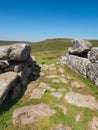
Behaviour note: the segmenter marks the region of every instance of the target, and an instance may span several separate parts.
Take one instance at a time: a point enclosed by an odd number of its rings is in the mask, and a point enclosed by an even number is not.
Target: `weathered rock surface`
[[[17,76],[18,78],[17,73],[13,72],[8,72],[6,73],[0,74],[0,104],[2,104],[2,103],[6,97],[8,93],[12,86],[13,88],[13,85],[15,85],[17,81]]]
[[[66,128],[64,124],[58,124],[60,125],[56,126],[55,130],[66,130]]]
[[[86,76],[86,67],[90,62],[87,58],[83,58],[72,55],[67,54],[69,55],[65,56],[67,57],[66,64],[70,69],[84,76]]]
[[[26,86],[29,82],[32,78],[32,80],[36,80],[39,76],[40,70],[40,68],[33,59],[30,55],[31,48],[29,44],[19,43],[21,44],[15,44],[7,46],[0,46],[0,76],[2,77],[3,74],[3,72],[5,77],[5,73],[7,75],[6,78],[8,81],[4,80],[4,77],[3,80],[1,77],[0,81],[0,86],[1,86],[0,90],[1,96],[0,94],[0,99],[1,101],[0,102],[1,104],[7,95],[10,89],[12,89],[11,92],[12,99],[16,98],[20,91],[19,85],[20,86]],[[17,78],[17,82],[18,83],[14,82],[15,74],[18,76],[16,76]],[[12,82],[13,84],[13,85],[15,88],[12,87]],[[9,74],[9,75],[6,73],[4,72],[8,72]],[[18,88],[17,86],[18,84]],[[2,82],[1,80],[2,79]]]
[[[93,63],[97,62],[98,64],[98,47],[93,47],[89,53],[88,54],[88,59]]]
[[[98,103],[94,97],[92,96],[84,95],[79,93],[73,92],[68,92],[65,96],[65,102],[67,102],[67,103],[75,105],[80,107],[84,107],[95,110],[98,110]]]
[[[92,121],[89,122],[88,126],[88,130],[98,130],[98,117],[96,117],[94,116],[92,120]]]
[[[52,92],[51,94],[59,99],[62,97],[62,93],[60,92]]]
[[[71,87],[80,88],[86,87],[85,86],[85,84],[83,82],[79,81],[72,81],[71,83]]]
[[[98,85],[98,64],[96,63],[89,63],[86,67],[87,72],[87,76],[90,80],[94,82],[97,87]]]
[[[59,76],[57,75],[50,75],[46,76],[46,78],[53,79],[53,78],[57,78]]]
[[[92,46],[93,45],[89,42],[84,40],[83,40],[76,39],[72,40],[72,45],[68,50],[69,53],[72,54],[80,55],[84,53],[86,53],[91,50]]]
[[[57,127],[50,129],[53,130],[72,130],[72,128],[68,126],[66,126],[62,123],[56,126]]]
[[[42,96],[47,90],[45,89],[35,88],[30,94],[30,98],[33,99],[40,99]]]
[[[69,48],[68,51],[67,55],[64,58],[64,55],[62,59],[62,56],[59,62],[61,64],[66,64],[70,69],[79,74],[83,75],[83,76],[88,78],[95,83],[96,86],[98,86],[98,47],[93,47],[93,49],[91,43],[87,42],[88,41],[81,40],[75,39],[77,40],[73,40],[72,43],[72,47]]]
[[[27,44],[22,44],[24,43],[20,44],[15,44],[11,46],[11,51],[9,55],[10,60],[15,61],[27,61],[30,56],[30,53],[31,49],[29,45]]]
[[[0,46],[0,60],[9,60],[9,54],[11,51],[11,50],[10,46]]]
[[[56,113],[56,111],[50,108],[47,104],[41,103],[39,104],[30,106],[26,106],[21,108],[17,108],[13,113],[13,118],[12,116],[13,120],[13,124],[17,123],[21,123],[23,125],[28,124],[34,122],[40,118],[44,117],[51,116]]]
[[[7,60],[0,60],[0,69],[1,69],[5,68],[9,66],[9,64]]]
[[[50,87],[49,85],[43,82],[41,82],[38,87],[41,88],[45,89],[49,91],[53,91],[51,92],[55,91],[55,88]]]

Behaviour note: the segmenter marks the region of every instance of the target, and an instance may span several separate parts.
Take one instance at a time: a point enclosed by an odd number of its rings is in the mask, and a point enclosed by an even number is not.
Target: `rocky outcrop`
[[[89,63],[86,67],[87,76],[90,80],[94,82],[97,87],[98,85],[98,64],[96,63]]]
[[[75,72],[84,76],[88,78],[95,83],[96,86],[98,86],[98,47],[93,47],[93,49],[91,43],[88,42],[83,40],[73,40],[72,43],[72,47],[68,49],[68,52],[66,56],[64,56],[66,57],[62,56],[59,62],[61,64],[66,64],[69,68]]]
[[[29,44],[25,44],[23,43],[21,44],[15,44],[8,46],[4,46],[0,47],[0,87],[0,105],[3,102],[7,95],[9,91],[9,90],[13,89],[13,94],[15,93],[12,97],[18,97],[16,95],[16,89],[18,93],[20,91],[19,86],[26,86],[32,78],[32,80],[34,80],[39,76],[40,68],[36,63],[36,61],[30,56],[31,48]]]
[[[91,62],[94,63],[98,63],[98,47],[93,47],[89,53],[88,52],[88,57]]]
[[[66,58],[67,57],[66,63],[68,67],[76,72],[85,76],[86,76],[86,67],[89,62],[90,64],[90,62],[87,58],[83,58],[76,56],[68,54],[67,54]]]
[[[4,73],[0,75],[0,104],[3,102],[7,95],[9,91],[13,85],[16,85],[18,77],[17,73],[13,72],[6,72],[8,73]]]
[[[86,53],[91,50],[92,46],[92,44],[90,42],[82,40],[77,39],[73,39],[75,40],[72,40],[72,45],[68,50],[69,53],[71,54],[80,55],[84,53]]]

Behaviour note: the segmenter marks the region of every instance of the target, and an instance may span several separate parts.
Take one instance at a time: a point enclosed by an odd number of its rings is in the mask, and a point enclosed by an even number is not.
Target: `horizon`
[[[76,39],[74,38],[82,39],[86,39],[97,40],[98,38],[98,1],[96,0],[46,0],[48,1],[42,0],[28,0],[30,1],[24,0],[14,0],[14,3],[13,0],[1,0],[0,3],[0,19],[1,17],[0,23],[1,27],[0,28],[0,39],[4,41],[27,41],[36,42],[43,41],[48,39],[65,38],[69,38]]]
[[[77,39],[89,41],[89,40],[98,41],[98,39],[86,39],[74,38],[51,38],[49,39],[45,39],[37,41],[29,41],[17,40],[4,40],[0,39],[0,43],[1,41],[6,42],[22,42],[20,43],[25,42],[42,42],[48,40],[64,40],[62,39],[66,40],[66,39],[70,40]]]

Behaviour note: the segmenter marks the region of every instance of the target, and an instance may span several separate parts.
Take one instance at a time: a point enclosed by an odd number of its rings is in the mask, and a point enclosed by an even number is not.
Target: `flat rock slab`
[[[47,76],[46,77],[46,78],[53,79],[54,78],[58,78],[58,75],[49,75]]]
[[[21,123],[23,125],[31,123],[36,121],[40,118],[47,117],[47,116],[51,116],[56,113],[56,111],[50,108],[47,104],[41,103],[39,104],[30,106],[26,106],[21,108],[17,108],[13,113],[13,118],[12,116],[13,122],[13,124],[17,123]]]
[[[66,130],[66,128],[64,124],[58,124],[60,125],[56,126],[55,130]]]
[[[41,88],[45,89],[49,91],[53,91],[51,92],[55,91],[55,89],[51,87],[47,84],[43,82],[41,82],[38,87]]]
[[[57,79],[53,79],[52,82],[55,83],[59,83],[61,82]]]
[[[42,96],[47,90],[45,89],[35,88],[30,94],[30,99],[40,99]]]
[[[13,72],[5,72],[7,73],[0,74],[0,104],[2,104],[2,103],[6,97],[8,93],[12,86],[16,84],[17,80],[17,73]]]
[[[69,81],[64,78],[60,78],[60,81],[63,83],[67,84],[68,82]]]
[[[79,81],[74,81],[72,82],[71,83],[71,87],[81,88],[85,87],[85,84]]]
[[[64,88],[59,88],[58,91],[61,92],[63,92],[67,90]]]
[[[58,70],[60,73],[64,73],[65,71],[64,67],[60,66],[58,69]]]
[[[65,98],[64,98],[67,103],[77,105],[75,106],[90,108],[88,109],[93,109],[94,111],[94,109],[98,110],[98,103],[93,96],[84,95],[79,93],[73,92],[68,92],[65,96]]]
[[[60,92],[52,92],[51,94],[59,99],[62,97],[62,93]]]
[[[88,130],[98,130],[98,117],[93,117],[92,121],[89,122],[88,127],[89,127]]]
[[[52,130],[72,130],[72,128],[68,126],[65,126],[65,125],[61,123],[62,124],[57,125],[56,127],[51,129]]]

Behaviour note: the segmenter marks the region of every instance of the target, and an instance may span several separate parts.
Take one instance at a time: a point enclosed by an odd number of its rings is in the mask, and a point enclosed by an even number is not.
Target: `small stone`
[[[61,92],[66,91],[66,89],[64,88],[59,88],[58,91]]]
[[[77,123],[80,119],[83,113],[84,112],[79,112],[81,113],[77,114],[75,118],[75,119]]]
[[[55,130],[66,130],[66,129],[65,125],[61,124],[57,125],[59,126],[56,126]]]
[[[41,103],[40,104],[28,106],[23,106],[25,107],[18,108],[15,110],[14,110],[12,118],[13,120],[13,124],[19,123],[23,125],[24,125],[35,122],[36,121],[41,118],[51,116],[56,113],[56,111],[50,108],[47,104]]]
[[[69,82],[64,78],[60,78],[60,80],[61,82],[66,84],[67,83]]]
[[[64,73],[65,71],[66,70],[62,67],[59,67],[58,70],[60,73]]]
[[[98,130],[98,117],[96,117],[94,116],[92,120],[92,121],[89,122],[88,126],[88,130]]]
[[[52,82],[54,83],[58,83],[61,82],[57,79],[53,79]]]
[[[46,91],[46,89],[41,89],[35,88],[30,94],[30,99],[40,99],[42,96]]]
[[[52,92],[51,94],[59,99],[62,97],[62,93],[60,92]]]
[[[67,111],[67,108],[64,106],[60,104],[56,104],[55,106],[63,110],[64,115],[66,115]]]

